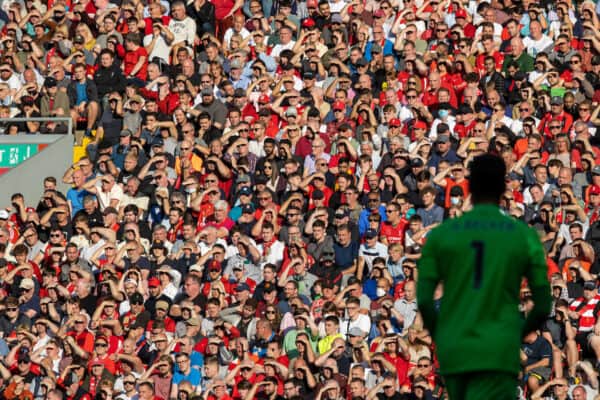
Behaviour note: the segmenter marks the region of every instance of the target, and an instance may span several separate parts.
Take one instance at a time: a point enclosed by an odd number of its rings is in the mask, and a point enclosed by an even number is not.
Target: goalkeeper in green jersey
[[[470,185],[473,210],[459,218],[447,220],[431,232],[424,247],[418,268],[419,273],[417,287],[418,303],[425,323],[436,343],[441,373],[444,377],[450,400],[489,399],[499,400],[516,398],[517,373],[520,369],[519,350],[523,335],[537,328],[548,313],[551,301],[544,252],[536,232],[523,223],[500,213],[498,202],[505,189],[505,164],[499,157],[487,154],[475,158],[470,167]],[[527,277],[535,305],[524,321],[518,309],[521,277]],[[434,306],[433,293],[439,283],[443,284],[443,297],[438,311]]]

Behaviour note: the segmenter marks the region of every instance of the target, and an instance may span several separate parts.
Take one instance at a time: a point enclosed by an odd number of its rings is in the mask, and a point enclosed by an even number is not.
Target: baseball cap
[[[389,126],[396,127],[400,127],[401,125],[401,123],[399,119],[397,118],[391,118],[389,122]]]
[[[597,166],[594,166],[592,170],[592,174],[596,175],[600,175],[600,165],[595,165]],[[1,219],[1,215],[0,217]]]
[[[9,212],[3,209],[1,210],[0,211],[0,219],[4,219],[5,220],[9,218]]]
[[[374,43],[371,47],[371,53],[380,53],[382,52],[382,48],[379,44]]]
[[[427,129],[427,125],[424,121],[418,120],[416,120],[413,125],[413,128],[416,129]]]
[[[461,18],[465,19],[467,18],[467,14],[466,10],[462,9],[458,9],[455,13],[455,18]]]
[[[57,86],[57,80],[53,77],[47,77],[44,82],[44,86],[47,87],[53,87]]]
[[[20,283],[19,288],[29,290],[34,288],[35,286],[35,284],[31,278],[23,278]]]
[[[413,158],[410,163],[411,167],[422,167],[424,164],[422,159],[418,158]]]
[[[158,278],[154,277],[153,277],[148,280],[148,286],[151,287],[158,287],[160,286],[160,282]]]
[[[290,117],[292,116],[296,117],[298,115],[297,111],[295,107],[290,107],[286,110],[285,115],[286,117]]]
[[[236,292],[249,291],[250,291],[250,288],[248,284],[246,283],[240,283],[236,286],[235,290]]]
[[[363,57],[362,57],[358,59],[356,63],[358,67],[359,66],[366,66],[368,65],[368,61]]]
[[[341,208],[336,210],[335,215],[336,218],[342,218],[348,216],[349,214],[348,210],[343,208]]]
[[[230,65],[230,68],[233,69],[242,69],[243,67],[243,66],[242,62],[238,60],[234,60]]]
[[[302,27],[305,28],[312,28],[316,26],[316,22],[311,18],[306,18],[302,23]]]
[[[120,131],[120,137],[124,137],[131,136],[132,134],[131,130],[127,129],[124,129]]]
[[[342,24],[343,22],[342,16],[338,13],[333,13],[331,16],[331,23],[335,23]]]
[[[201,323],[198,317],[192,317],[186,321],[186,324],[190,326],[200,326]]]
[[[592,280],[587,280],[589,281],[585,281],[583,287],[584,290],[592,290],[596,289],[596,282]]]
[[[131,304],[143,304],[144,302],[143,296],[140,293],[136,292],[130,296],[129,300]]]
[[[374,238],[378,236],[377,230],[373,229],[368,229],[365,233],[365,238],[369,239]]]
[[[213,90],[210,88],[204,88],[203,90],[202,88],[201,95],[204,96],[212,96],[213,94]]]
[[[315,74],[314,71],[310,70],[308,70],[303,73],[303,79],[313,79],[315,78]]]
[[[448,135],[439,135],[437,138],[436,143],[448,143],[450,140]]]
[[[159,135],[152,140],[151,146],[157,146],[159,147],[164,145],[164,140]]]
[[[324,194],[321,190],[317,189],[312,192],[312,199],[315,200],[319,200],[324,198]]]
[[[73,40],[73,44],[74,43],[82,44],[85,43],[85,40],[82,35],[76,35]]]
[[[196,264],[193,265],[189,267],[189,272],[200,272],[200,274],[203,270],[204,269],[200,266]]]
[[[550,104],[553,105],[562,105],[563,103],[563,98],[559,96],[553,96],[551,99]]]
[[[252,189],[250,187],[246,186],[243,187],[238,191],[239,195],[246,195],[248,196],[252,195]]]
[[[333,110],[345,110],[346,107],[344,103],[340,101],[337,101],[333,103]]]
[[[356,327],[351,327],[348,332],[348,336],[358,337],[362,337],[366,335],[365,334],[360,328]]]
[[[157,301],[155,306],[156,310],[160,310],[167,311],[169,308],[169,304],[167,301],[161,300],[159,301]]]
[[[377,9],[373,14],[374,17],[376,18],[380,18],[385,16],[385,12],[381,9]]]
[[[252,204],[245,204],[241,207],[242,209],[242,213],[253,214],[255,210]]]
[[[236,180],[236,184],[243,183],[248,183],[251,181],[249,176],[246,174],[241,174],[243,175],[239,175]]]
[[[143,101],[142,97],[138,95],[134,95],[129,98],[129,102],[141,104]]]

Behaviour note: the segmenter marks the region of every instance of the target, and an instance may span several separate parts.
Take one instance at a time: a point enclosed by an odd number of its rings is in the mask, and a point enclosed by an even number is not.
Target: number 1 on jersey
[[[471,242],[471,247],[475,250],[474,281],[474,288],[478,289],[481,287],[483,271],[484,244],[484,242],[475,240]]]

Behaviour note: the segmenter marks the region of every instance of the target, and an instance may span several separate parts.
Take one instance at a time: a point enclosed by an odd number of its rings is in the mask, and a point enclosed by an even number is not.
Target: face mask
[[[377,298],[378,297],[383,297],[387,294],[386,293],[385,289],[381,288],[377,288],[376,291]]]
[[[458,205],[460,202],[460,198],[458,197],[451,197],[451,204],[454,205]]]
[[[441,119],[448,117],[449,113],[449,111],[445,109],[443,109],[438,111],[438,114]]]

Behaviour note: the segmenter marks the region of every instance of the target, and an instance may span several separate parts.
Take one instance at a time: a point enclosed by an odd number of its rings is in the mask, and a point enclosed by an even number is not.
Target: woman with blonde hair
[[[80,22],[77,26],[75,31],[76,35],[81,35],[84,40],[84,48],[89,51],[92,51],[96,43],[96,40],[91,30],[87,24]]]

